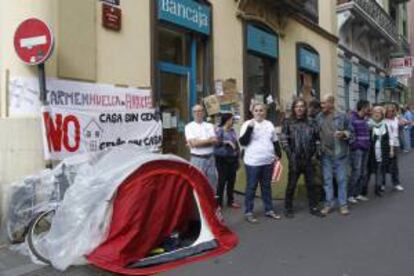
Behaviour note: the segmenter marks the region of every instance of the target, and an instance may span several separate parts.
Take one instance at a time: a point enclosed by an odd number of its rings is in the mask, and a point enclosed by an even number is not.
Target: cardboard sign
[[[204,103],[207,113],[209,116],[217,114],[220,112],[220,104],[219,100],[216,95],[212,95],[205,98],[203,99]]]
[[[238,99],[237,91],[237,87],[236,80],[234,79],[228,79],[223,82],[223,94],[224,95],[220,96],[220,100],[221,104],[227,104],[236,103]]]

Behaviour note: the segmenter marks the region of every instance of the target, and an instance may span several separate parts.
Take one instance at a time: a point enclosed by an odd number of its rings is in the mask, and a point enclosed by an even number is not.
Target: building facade
[[[357,101],[361,99],[366,99],[373,103],[377,103],[393,101],[399,103],[407,102],[408,83],[390,76],[389,63],[391,58],[409,56],[407,1],[381,0],[337,0],[338,34],[340,39],[338,50],[338,89],[339,107],[342,111],[355,109]]]
[[[414,56],[414,2],[412,1],[411,0],[408,4],[408,17],[409,25],[408,30],[409,28],[410,40],[409,38],[410,44],[410,50],[411,56]],[[412,102],[414,101],[414,77],[411,78],[410,96],[409,101]]]
[[[170,113],[178,119],[176,127],[164,130],[163,150],[185,156],[184,125],[191,119],[190,108],[208,95],[219,93],[219,87],[230,83],[237,93],[240,117],[249,118],[249,106],[254,101],[265,102],[269,107],[269,118],[278,125],[286,108],[294,96],[301,95],[308,98],[334,92],[337,88],[337,42],[336,5],[333,1],[317,0],[253,0],[121,0],[122,24],[113,29],[103,27],[103,2],[93,0],[45,1],[28,0],[23,2],[0,0],[0,34],[2,38],[0,45],[0,128],[3,133],[0,137],[0,183],[7,183],[44,167],[39,115],[17,117],[10,113],[9,85],[12,77],[37,77],[37,68],[24,65],[18,60],[13,48],[13,34],[19,23],[30,17],[36,17],[48,23],[55,35],[55,48],[53,56],[46,64],[47,77],[99,84],[110,84],[123,87],[138,87],[151,88],[154,105],[165,113]]]

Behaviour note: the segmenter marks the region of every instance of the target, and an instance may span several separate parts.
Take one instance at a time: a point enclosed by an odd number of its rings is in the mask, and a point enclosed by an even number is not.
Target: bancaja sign
[[[158,0],[158,19],[172,23],[210,36],[211,14],[211,8],[205,5],[203,5],[191,0]]]

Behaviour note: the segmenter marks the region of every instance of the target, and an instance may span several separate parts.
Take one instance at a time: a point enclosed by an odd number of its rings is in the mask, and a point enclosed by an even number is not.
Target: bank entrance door
[[[191,33],[180,30],[164,27],[159,28],[159,40],[157,70],[157,104],[160,110],[163,126],[163,153],[172,153],[185,158],[190,154],[186,146],[184,131],[185,126],[191,119],[191,108],[196,102],[196,72],[197,41]]]
[[[190,110],[188,97],[189,93],[189,69],[185,67],[173,66],[164,63],[160,63],[159,81],[160,101],[160,110],[162,115],[163,127],[163,153],[172,153],[182,157],[186,157],[188,151],[186,149],[184,133],[185,124],[189,121],[189,110]]]

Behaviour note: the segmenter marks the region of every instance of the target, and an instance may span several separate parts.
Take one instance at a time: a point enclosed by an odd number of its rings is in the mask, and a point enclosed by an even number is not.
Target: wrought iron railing
[[[400,46],[404,51],[409,52],[410,50],[410,44],[405,36],[400,34],[399,37],[399,42]]]
[[[337,5],[339,6],[348,3],[353,3],[359,6],[360,9],[362,10],[381,28],[391,37],[397,42],[399,38],[397,27],[395,22],[379,4],[374,0],[337,0]]]

